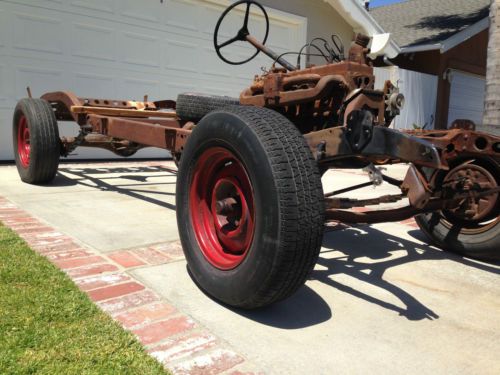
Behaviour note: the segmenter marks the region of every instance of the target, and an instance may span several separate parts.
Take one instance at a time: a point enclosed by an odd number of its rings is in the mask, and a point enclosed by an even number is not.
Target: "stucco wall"
[[[331,34],[337,34],[342,40],[345,46],[346,52],[349,48],[354,32],[352,27],[337,13],[333,7],[322,0],[259,0],[259,2],[266,6],[283,11],[306,17],[308,21],[307,30],[307,37],[308,41],[316,37],[322,37],[330,41]]]

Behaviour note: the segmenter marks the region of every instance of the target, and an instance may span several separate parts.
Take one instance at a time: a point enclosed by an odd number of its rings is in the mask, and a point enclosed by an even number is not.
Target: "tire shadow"
[[[159,165],[154,166],[136,166],[132,167],[120,166],[79,167],[77,166],[60,167],[56,177],[47,187],[56,187],[73,186],[77,185],[102,191],[108,191],[118,193],[172,210],[176,209],[175,205],[143,194],[175,197],[175,193],[160,191],[140,189],[146,186],[151,185],[159,186],[164,185],[175,185],[176,181],[177,170]],[[171,181],[165,182],[151,181],[152,178],[159,178],[172,177]],[[127,180],[131,183],[117,183],[116,180]]]
[[[420,244],[397,237],[370,226],[362,226],[350,227],[342,226],[338,230],[325,233],[322,252],[317,263],[322,269],[313,271],[312,278],[331,286],[343,292],[397,313],[401,316],[412,321],[425,319],[432,320],[440,318],[438,314],[402,288],[384,279],[384,274],[388,269],[413,262],[425,260],[450,260],[485,271],[500,274],[500,270],[493,265],[478,262],[439,250],[427,244]],[[335,275],[348,275],[360,281],[384,290],[399,299],[404,307],[385,301],[360,290],[355,289],[336,280]],[[409,232],[412,237],[419,241],[425,241],[424,235],[418,230],[413,230]]]
[[[312,289],[306,285],[302,287],[293,295],[287,299],[265,307],[253,310],[247,310],[230,306],[220,301],[215,299],[204,291],[194,278],[188,266],[186,265],[187,271],[191,279],[204,294],[213,301],[222,306],[241,316],[259,323],[276,328],[294,330],[313,326],[329,320],[332,316],[332,311],[329,305]]]

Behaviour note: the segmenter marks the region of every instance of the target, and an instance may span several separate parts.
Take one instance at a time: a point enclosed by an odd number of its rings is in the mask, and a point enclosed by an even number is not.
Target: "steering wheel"
[[[223,56],[220,50],[225,47],[238,41],[247,41],[247,36],[251,36],[248,27],[248,23],[250,11],[250,7],[253,5],[257,6],[264,14],[266,25],[266,30],[264,38],[261,44],[264,45],[267,41],[269,30],[269,19],[267,13],[262,5],[255,1],[247,0],[243,0],[241,1],[237,1],[226,9],[219,18],[214,31],[214,44],[215,50],[220,59],[229,64],[234,65],[239,65],[247,63],[259,54],[260,50],[256,47],[257,51],[249,58],[241,61],[233,61],[228,59]],[[246,4],[246,8],[243,26],[234,37],[224,42],[219,44],[218,39],[219,29],[224,18],[235,8],[242,4]]]

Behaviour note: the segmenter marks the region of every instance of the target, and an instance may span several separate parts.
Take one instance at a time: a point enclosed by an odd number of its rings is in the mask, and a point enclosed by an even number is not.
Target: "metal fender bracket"
[[[314,155],[318,155],[318,148],[321,148],[321,160],[327,161],[338,158],[355,157],[361,156],[366,158],[382,160],[390,159],[403,162],[411,162],[418,166],[423,166],[435,169],[448,169],[447,164],[443,162],[436,147],[430,142],[399,131],[380,126],[372,126],[370,118],[371,114],[365,111],[354,111],[350,115],[347,127],[336,127],[306,134],[305,137]]]

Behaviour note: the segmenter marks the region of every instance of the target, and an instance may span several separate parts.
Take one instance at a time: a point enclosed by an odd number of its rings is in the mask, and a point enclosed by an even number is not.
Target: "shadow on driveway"
[[[175,210],[175,205],[142,194],[149,194],[175,196],[175,193],[161,191],[147,190],[139,189],[149,185],[161,186],[162,185],[175,185],[176,181],[177,170],[162,166],[128,167],[101,167],[91,168],[85,167],[81,168],[75,167],[59,168],[57,176],[48,187],[55,187],[79,185],[103,191],[109,191],[126,195],[132,198],[139,199],[168,209]],[[160,182],[158,181],[150,182],[150,178],[158,178],[173,177],[172,181],[166,182]],[[116,180],[130,180],[131,184],[123,183],[117,183]]]
[[[321,282],[353,296],[395,312],[409,320],[438,319],[439,315],[400,287],[383,279],[386,270],[409,263],[424,260],[450,260],[496,274],[500,273],[497,268],[438,250],[428,245],[408,241],[368,226],[344,227],[339,225],[340,230],[325,232],[323,243],[323,250],[317,263],[325,269],[313,271],[311,278]],[[170,209],[175,211],[175,205],[142,194],[176,196],[173,192],[144,190],[140,188],[150,185],[168,185],[175,184],[176,170],[164,166],[110,167],[81,168],[73,167],[60,168],[56,179],[49,186],[62,186],[79,185],[104,191],[116,192]],[[286,329],[298,329],[318,324],[328,320],[332,317],[331,307],[314,291],[306,285],[299,290],[296,294],[284,301],[262,309],[251,311],[229,308],[238,314],[266,325]],[[401,307],[336,281],[335,275],[344,274],[389,292],[401,301],[405,307]],[[419,241],[426,241],[424,235],[417,229],[408,233]],[[172,177],[172,181],[164,182],[151,180],[160,177]],[[335,257],[328,256],[333,252],[338,252]],[[129,184],[117,180],[130,180]],[[366,262],[367,257],[372,261]]]
[[[496,274],[500,273],[498,269],[487,264],[475,262],[434,248],[425,244],[420,244],[397,237],[369,226],[359,226],[355,227],[347,227],[337,231],[324,233],[323,250],[317,263],[326,270],[315,270],[312,274],[312,278],[324,283],[353,296],[396,312],[409,320],[438,319],[439,315],[400,287],[389,282],[383,278],[384,274],[388,269],[413,262],[425,260],[450,260]],[[338,282],[333,276],[338,274],[345,274],[391,293],[403,303],[405,308],[387,302]],[[425,241],[423,234],[418,230],[413,230],[409,234],[421,241]],[[335,251],[339,251],[344,254],[330,258],[323,255]],[[369,258],[370,262],[362,262],[362,258]],[[397,257],[392,253],[398,251]],[[403,255],[399,255],[400,252],[407,252]]]

